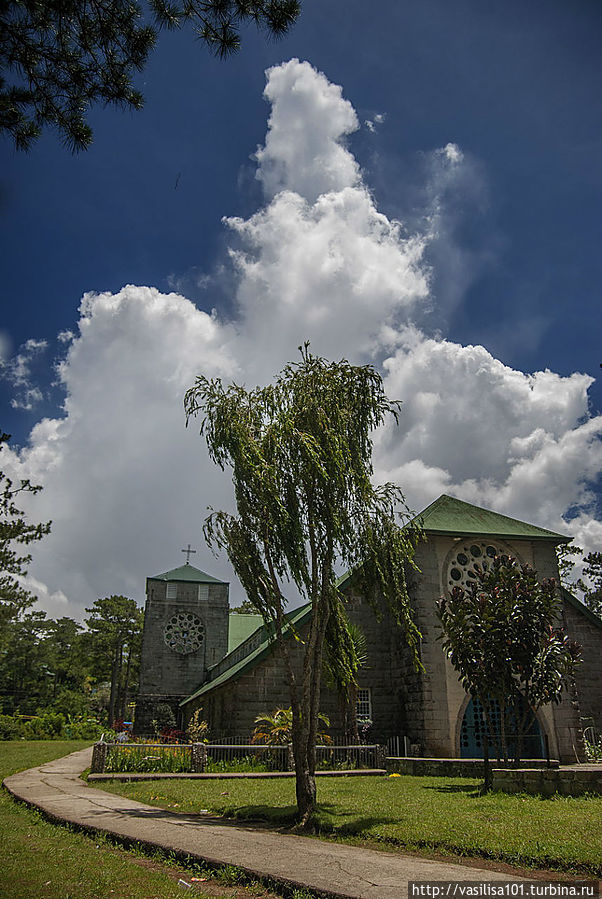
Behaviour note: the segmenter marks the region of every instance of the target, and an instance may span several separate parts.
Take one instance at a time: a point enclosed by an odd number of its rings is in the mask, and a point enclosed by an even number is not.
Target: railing
[[[108,743],[101,739],[94,747],[90,773],[201,773],[205,772],[224,773],[237,771],[244,773],[276,771],[291,771],[295,768],[291,744],[280,746],[244,743],[191,743],[187,744],[127,743]],[[316,770],[346,770],[385,767],[385,748],[376,744],[366,745],[316,745]]]

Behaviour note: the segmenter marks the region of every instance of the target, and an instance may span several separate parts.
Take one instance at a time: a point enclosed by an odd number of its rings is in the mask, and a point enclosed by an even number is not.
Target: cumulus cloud
[[[228,581],[233,577],[226,558],[212,559],[199,536],[206,507],[228,508],[232,502],[229,478],[210,465],[195,426],[185,430],[182,399],[197,373],[251,384],[263,382],[296,356],[298,345],[310,338],[314,352],[381,365],[390,397],[404,400],[400,428],[383,428],[376,440],[377,477],[395,479],[405,488],[410,504],[419,510],[443,491],[558,530],[574,529],[585,546],[600,536],[602,525],[591,513],[591,483],[600,470],[600,419],[588,416],[587,391],[592,379],[578,373],[564,378],[549,371],[527,374],[508,368],[481,346],[463,346],[425,333],[411,322],[432,299],[425,252],[433,233],[411,233],[379,211],[345,139],[358,127],[357,115],[339,88],[307,63],[292,60],[268,71],[266,93],[271,109],[265,144],[257,150],[257,175],[265,190],[266,204],[248,219],[225,218],[231,241],[230,278],[236,285],[230,320],[200,310],[178,292],[164,294],[151,287],[128,286],[116,293],[88,294],[82,299],[77,329],[63,337],[65,355],[57,368],[65,399],[61,414],[38,422],[20,454],[8,450],[2,460],[9,473],[45,485],[43,493],[27,499],[31,520],[53,519],[52,535],[35,547],[30,581],[50,614],[78,616],[98,596],[122,592],[143,601],[144,577],[183,563],[180,549],[191,541],[197,565]],[[466,176],[468,160],[453,143],[431,153],[434,183],[442,216],[447,186]],[[561,517],[570,510],[574,516],[569,527]],[[240,588],[233,587],[233,599],[241,600]]]
[[[602,468],[602,417],[589,418],[587,391],[593,379],[578,372],[566,378],[547,370],[528,375],[505,366],[481,346],[463,346],[446,340],[429,338],[413,328],[399,334],[401,345],[384,363],[388,395],[404,398],[400,428],[389,427],[379,435],[377,460],[381,478],[392,476],[410,485],[410,494],[419,507],[442,491],[564,533],[583,533],[584,542],[589,543],[581,521],[568,523],[561,517],[572,507],[593,508],[595,499],[591,485]]]
[[[360,169],[352,154],[344,146],[344,138],[358,129],[359,123],[351,103],[343,98],[341,87],[331,83],[308,63],[294,59],[268,70],[264,96],[272,105],[265,145],[258,148],[255,157],[259,165],[257,175],[268,197],[274,196],[282,189],[294,190],[310,201],[315,200],[320,194],[356,185],[360,180]]]

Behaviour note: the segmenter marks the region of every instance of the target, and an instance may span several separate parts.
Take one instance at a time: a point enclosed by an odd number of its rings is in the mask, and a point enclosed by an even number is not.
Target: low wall
[[[478,759],[447,759],[404,757],[387,757],[386,762],[386,768],[388,772],[417,776],[458,777],[465,777],[476,778],[484,776],[483,761]],[[545,760],[538,759],[522,762],[532,768],[545,768],[547,764]],[[557,760],[551,760],[551,766],[557,768],[559,764]],[[492,768],[499,764],[496,760],[492,760]]]
[[[597,770],[590,767],[584,768],[572,768],[544,770],[522,769],[494,769],[492,773],[492,789],[510,793],[520,793],[539,794],[545,796],[550,796],[556,793],[566,796],[580,796],[585,794],[602,795],[602,766],[598,766]]]

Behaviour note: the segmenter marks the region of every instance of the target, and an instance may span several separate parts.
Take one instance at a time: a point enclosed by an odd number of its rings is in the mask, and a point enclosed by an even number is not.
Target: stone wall
[[[386,759],[386,771],[413,776],[448,777],[462,777],[475,778],[484,776],[484,762],[477,759],[458,759],[416,758],[406,757],[400,758],[390,757]],[[547,763],[542,760],[528,760],[529,767],[544,768]],[[552,767],[558,768],[558,761],[551,761]]]
[[[386,613],[378,617],[368,602],[358,595],[350,595],[347,604],[348,616],[361,627],[366,639],[367,664],[358,673],[359,687],[370,688],[373,726],[367,735],[368,741],[382,742],[390,736],[405,733],[404,691],[408,686],[399,680],[399,660],[404,659],[405,640],[401,631]],[[202,706],[204,716],[210,725],[212,736],[250,736],[257,716],[291,704],[288,685],[279,649],[275,646],[255,666],[234,680],[210,691],[186,706],[186,716],[190,718],[195,708]],[[339,738],[343,736],[343,717],[340,699],[327,683],[323,672],[320,710],[331,720],[330,735]],[[291,640],[288,645],[294,669],[299,679],[302,674],[304,645]],[[303,640],[307,626],[299,632]],[[406,660],[407,670],[412,668]],[[211,673],[217,677],[218,669]]]
[[[587,724],[592,722],[602,732],[602,621],[596,618],[576,600],[572,604],[570,600],[564,599],[564,623],[567,633],[582,646],[582,661],[576,672],[576,683],[581,717]]]
[[[214,664],[227,653],[229,607],[227,584],[208,584],[207,599],[199,598],[199,583],[177,582],[177,597],[169,600],[166,595],[167,582],[149,579],[147,583],[147,598],[142,646],[140,685],[136,709],[135,733],[148,733],[152,730],[151,723],[157,703],[166,702],[171,705],[178,720],[178,703],[195,690],[205,679],[208,667]],[[165,627],[172,617],[180,612],[191,613],[200,619],[204,628],[204,640],[197,650],[186,653],[177,652],[167,645],[164,638]]]
[[[598,770],[586,767],[580,768],[576,766],[570,769],[542,770],[522,769],[506,770],[494,769],[492,773],[492,789],[512,793],[526,793],[550,796],[556,793],[567,796],[578,796],[586,794],[602,795],[602,765]]]

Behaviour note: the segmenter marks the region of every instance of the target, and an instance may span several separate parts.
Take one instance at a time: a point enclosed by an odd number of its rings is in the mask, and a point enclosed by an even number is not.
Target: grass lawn
[[[144,856],[116,848],[107,840],[99,836],[92,837],[49,823],[38,813],[13,800],[6,790],[0,790],[0,843],[1,847],[0,894],[4,899],[23,899],[27,897],[42,897],[46,899],[161,899],[182,899],[183,891],[177,882],[180,876],[190,882],[190,875],[206,873],[201,871],[184,871],[176,866],[168,866],[164,858],[153,861]],[[90,744],[81,741],[0,741],[0,780],[13,773],[63,756]],[[257,896],[266,899],[270,895],[259,886],[257,891],[239,888],[228,889],[214,884],[192,894],[200,899],[218,895],[226,897]],[[223,883],[235,883],[236,871],[224,872]]]
[[[602,797],[545,799],[533,796],[496,793],[481,797],[478,790],[479,781],[462,778],[403,777],[341,777],[319,780],[317,824],[320,835],[355,844],[364,843],[392,850],[398,849],[491,859],[518,866],[602,876]],[[260,820],[279,825],[291,824],[295,808],[294,780],[221,780],[210,781],[108,782],[101,787],[143,802],[188,813],[206,809],[212,812],[238,818]]]

